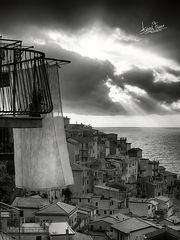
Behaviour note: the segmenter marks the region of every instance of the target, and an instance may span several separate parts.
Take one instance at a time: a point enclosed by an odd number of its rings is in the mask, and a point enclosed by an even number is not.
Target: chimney
[[[69,235],[69,229],[67,227],[66,231],[66,235]]]

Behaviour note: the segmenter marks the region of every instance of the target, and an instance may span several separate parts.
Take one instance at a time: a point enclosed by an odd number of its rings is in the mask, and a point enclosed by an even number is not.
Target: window
[[[42,237],[40,236],[36,236],[36,240],[42,240]]]
[[[152,208],[150,207],[152,206],[148,205],[148,210]]]
[[[88,204],[90,201],[90,199],[88,199]]]
[[[107,214],[107,212],[108,211],[104,210],[104,214]]]
[[[96,210],[96,214],[99,214],[99,210]]]
[[[79,202],[81,202],[81,198],[80,197]]]
[[[98,206],[98,202],[96,202],[95,205]]]
[[[110,214],[113,214],[112,210],[110,210]]]

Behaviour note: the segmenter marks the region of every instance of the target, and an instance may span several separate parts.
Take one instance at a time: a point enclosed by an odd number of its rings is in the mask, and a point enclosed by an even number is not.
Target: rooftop
[[[169,171],[164,171],[163,175],[168,176],[172,176],[170,175],[174,176],[177,176],[177,174]]]
[[[94,240],[109,240],[109,238],[106,233],[102,232],[93,231],[89,231],[89,233],[93,239]]]
[[[12,204],[12,206],[18,207],[21,208],[31,208],[38,209],[44,206],[49,205],[49,201],[48,199],[44,199],[42,198],[38,195],[33,195],[35,196],[25,197],[16,197]]]
[[[102,185],[97,185],[93,186],[96,188],[107,189],[105,190],[110,190],[114,191],[119,192],[119,190],[115,188]]]
[[[131,199],[130,197],[128,201],[130,202],[143,203],[148,203],[151,201],[149,199],[143,198],[137,198],[131,197]]]
[[[83,209],[92,210],[96,210],[98,208],[94,206],[89,204],[84,204],[86,205],[82,205]]]
[[[92,141],[92,138],[88,137],[72,137],[68,138],[68,140],[71,139],[75,140],[81,143],[88,143]]]
[[[0,240],[14,240],[14,238],[10,236],[6,233],[0,232]]]
[[[37,212],[36,211],[35,215],[71,215],[77,208],[75,206],[68,204],[67,204],[63,202],[58,202],[54,203],[50,205],[46,206],[42,208]]]
[[[83,234],[85,233],[75,232],[74,240],[92,240],[94,239],[90,236],[92,235]]]
[[[180,222],[180,217],[174,215],[166,219],[169,221],[173,222],[175,224],[179,224]]]
[[[83,214],[89,216],[89,209],[81,207],[78,207],[78,208],[77,212],[81,214]]]
[[[142,151],[142,149],[138,148],[130,148],[132,149],[128,150],[128,152],[131,151],[129,152],[136,151]]]
[[[152,227],[151,225],[147,223],[136,218],[130,218],[126,220],[116,224],[112,225],[113,228],[125,233],[128,234],[131,232],[137,231],[143,229],[150,227]]]
[[[163,170],[167,169],[165,167],[160,165],[158,168],[162,170]]]
[[[72,163],[71,166],[72,170],[75,171],[86,171],[90,169],[86,167],[76,163]]]
[[[84,193],[86,194],[73,193],[73,196],[71,197],[72,199],[75,198],[79,198],[83,199],[84,197],[84,199],[88,199],[92,198],[93,194],[94,193]]]
[[[180,238],[180,233],[177,231],[168,227],[167,228],[156,230],[158,231],[154,231],[150,233],[145,234],[146,239],[145,237],[145,239],[149,240],[153,239],[152,240],[179,240]]]
[[[171,200],[167,197],[163,196],[159,196],[154,198],[155,201],[158,200],[165,202],[167,202]]]
[[[108,186],[109,187],[116,189],[118,189],[120,191],[126,191],[126,187],[123,185],[115,182],[113,183],[109,183]]]
[[[111,216],[107,216],[109,217],[102,217],[98,218],[91,222],[91,223],[95,223],[101,221],[108,223],[112,225],[117,223],[120,222],[118,219]]]
[[[180,226],[167,226],[170,228],[180,232]]]
[[[112,217],[117,219],[121,222],[130,218],[130,217],[125,215],[121,213],[115,213],[117,214],[109,215]]]

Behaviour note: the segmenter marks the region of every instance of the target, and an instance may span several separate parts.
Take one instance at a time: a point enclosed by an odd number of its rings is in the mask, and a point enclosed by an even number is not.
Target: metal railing
[[[19,233],[20,230],[20,233],[38,233],[42,232],[40,233],[44,233],[48,232],[48,229],[47,229],[40,227],[19,227],[21,228],[15,227],[9,227],[7,230],[8,233]]]
[[[53,108],[49,86],[48,78],[46,70],[46,63],[45,54],[42,52],[36,51],[28,48],[22,47],[21,41],[2,39],[0,39],[0,114],[25,115],[34,115],[43,114],[51,112]]]

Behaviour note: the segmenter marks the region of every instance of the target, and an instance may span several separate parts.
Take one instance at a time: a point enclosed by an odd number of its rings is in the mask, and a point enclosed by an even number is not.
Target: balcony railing
[[[9,227],[7,230],[8,233],[20,233],[18,232],[23,233],[44,233],[48,232],[48,229],[45,229],[41,227],[19,227],[21,228],[15,227]]]
[[[40,116],[38,115],[51,112],[53,108],[49,85],[48,77],[47,73],[46,64],[45,53],[37,51],[27,48],[23,47],[21,41],[10,40],[1,38],[0,41],[0,115],[19,115]]]

